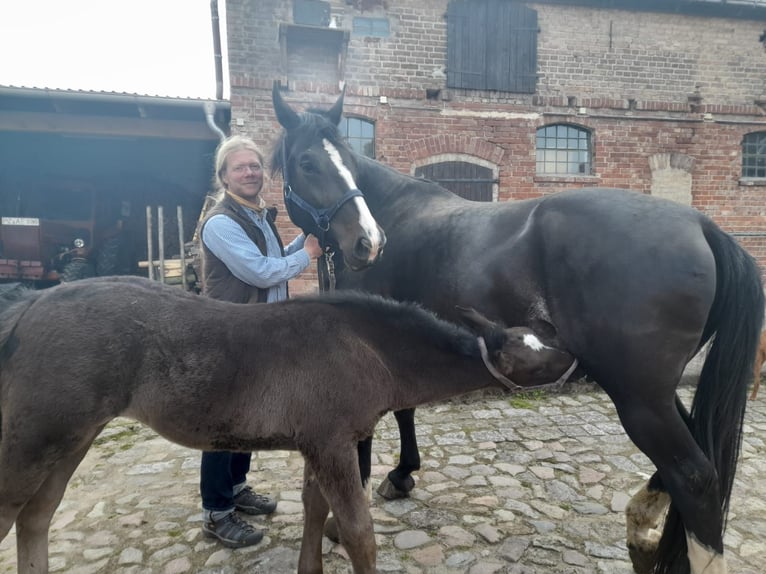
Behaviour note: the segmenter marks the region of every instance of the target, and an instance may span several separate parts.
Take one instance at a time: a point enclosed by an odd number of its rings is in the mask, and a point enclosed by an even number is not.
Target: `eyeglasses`
[[[232,172],[239,175],[243,174],[248,170],[253,173],[260,173],[263,169],[261,165],[257,163],[251,164],[243,164],[234,166],[231,168]]]

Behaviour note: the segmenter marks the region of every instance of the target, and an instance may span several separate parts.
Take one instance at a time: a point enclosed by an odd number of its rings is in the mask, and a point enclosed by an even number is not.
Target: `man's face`
[[[227,186],[227,190],[231,193],[250,201],[254,201],[262,190],[263,184],[263,167],[257,154],[250,150],[239,150],[228,155],[225,170],[221,178]]]

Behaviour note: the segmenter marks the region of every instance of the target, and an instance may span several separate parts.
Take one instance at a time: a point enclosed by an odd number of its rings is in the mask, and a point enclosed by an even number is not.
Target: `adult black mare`
[[[764,298],[758,266],[736,241],[695,209],[639,193],[614,189],[579,189],[524,201],[489,204],[465,201],[432,182],[410,177],[371,159],[353,153],[335,129],[341,118],[343,94],[328,112],[311,109],[300,113],[289,107],[275,85],[272,102],[283,131],[274,150],[271,169],[282,174],[289,192],[320,208],[351,189],[359,189],[387,238],[386,250],[376,263],[364,269],[342,249],[335,256],[335,287],[361,289],[402,300],[419,302],[447,319],[456,317],[456,306],[473,306],[486,316],[509,325],[525,325],[544,335],[545,343],[575,355],[586,372],[608,393],[630,438],[658,469],[647,485],[634,496],[627,508],[628,545],[636,571],[724,573],[723,535],[740,445],[747,390],[763,315]],[[388,479],[403,491],[412,487],[411,471],[419,467],[412,411],[396,412],[402,443],[401,460]],[[676,389],[687,362],[712,338],[690,411],[677,399]],[[306,231],[316,231],[312,220],[297,206],[288,204],[292,219]],[[330,227],[329,242],[344,242],[342,227]],[[360,448],[362,470],[369,474],[366,450]],[[670,507],[661,537],[659,531],[668,503]]]
[[[374,574],[376,553],[373,526],[359,472],[355,445],[373,432],[376,423],[385,412],[443,399],[485,387],[505,385],[506,376],[528,385],[563,374],[573,357],[552,349],[536,349],[525,342],[535,334],[524,328],[505,329],[468,310],[464,319],[473,332],[442,320],[416,305],[399,303],[369,294],[350,293],[264,305],[239,305],[197,296],[146,279],[125,277],[77,281],[47,290],[21,293],[12,304],[0,297],[0,542],[16,523],[18,573],[25,574],[48,572],[48,528],[72,474],[105,424],[119,415],[139,420],[174,442],[201,450],[299,449],[305,460],[303,496],[304,526],[298,572],[322,573],[322,527],[331,507],[338,520],[341,539],[357,574]]]

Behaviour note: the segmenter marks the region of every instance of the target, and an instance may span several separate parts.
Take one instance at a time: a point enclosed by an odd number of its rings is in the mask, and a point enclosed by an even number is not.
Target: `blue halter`
[[[347,202],[355,197],[363,197],[362,192],[356,188],[350,189],[331,207],[318,209],[307,202],[293,191],[288,180],[288,170],[285,138],[282,142],[283,186],[284,201],[288,214],[295,224],[304,227],[301,223],[302,218],[295,212],[297,208],[310,216],[318,231],[317,236],[325,247],[324,234],[329,230],[331,221],[341,207]]]

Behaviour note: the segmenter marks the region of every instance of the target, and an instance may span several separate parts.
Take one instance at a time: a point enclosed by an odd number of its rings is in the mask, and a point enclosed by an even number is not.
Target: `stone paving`
[[[483,395],[417,410],[417,428],[423,463],[412,498],[389,502],[374,494],[370,503],[376,532],[380,573],[525,573],[631,573],[625,542],[624,506],[653,470],[648,460],[628,440],[606,395],[587,383],[575,383],[560,393],[513,396]],[[295,572],[302,529],[301,485],[303,460],[296,452],[258,452],[250,483],[279,499],[278,511],[270,517],[247,518],[266,530],[265,539],[253,549],[227,550],[202,537],[198,490],[199,453],[170,443],[143,426],[126,419],[116,419],[103,431],[74,476],[51,526],[50,571],[77,574],[104,572],[120,574],[232,573],[245,572],[277,574]],[[735,486],[725,545],[731,574],[763,573],[766,544],[766,395],[749,404],[741,465]],[[377,487],[398,454],[398,436],[393,415],[385,416],[378,428],[374,451],[373,481]],[[346,573],[352,570],[342,547],[324,539],[325,573]],[[0,573],[15,572],[15,531],[0,544]],[[680,395],[688,403],[692,389],[683,387]]]

